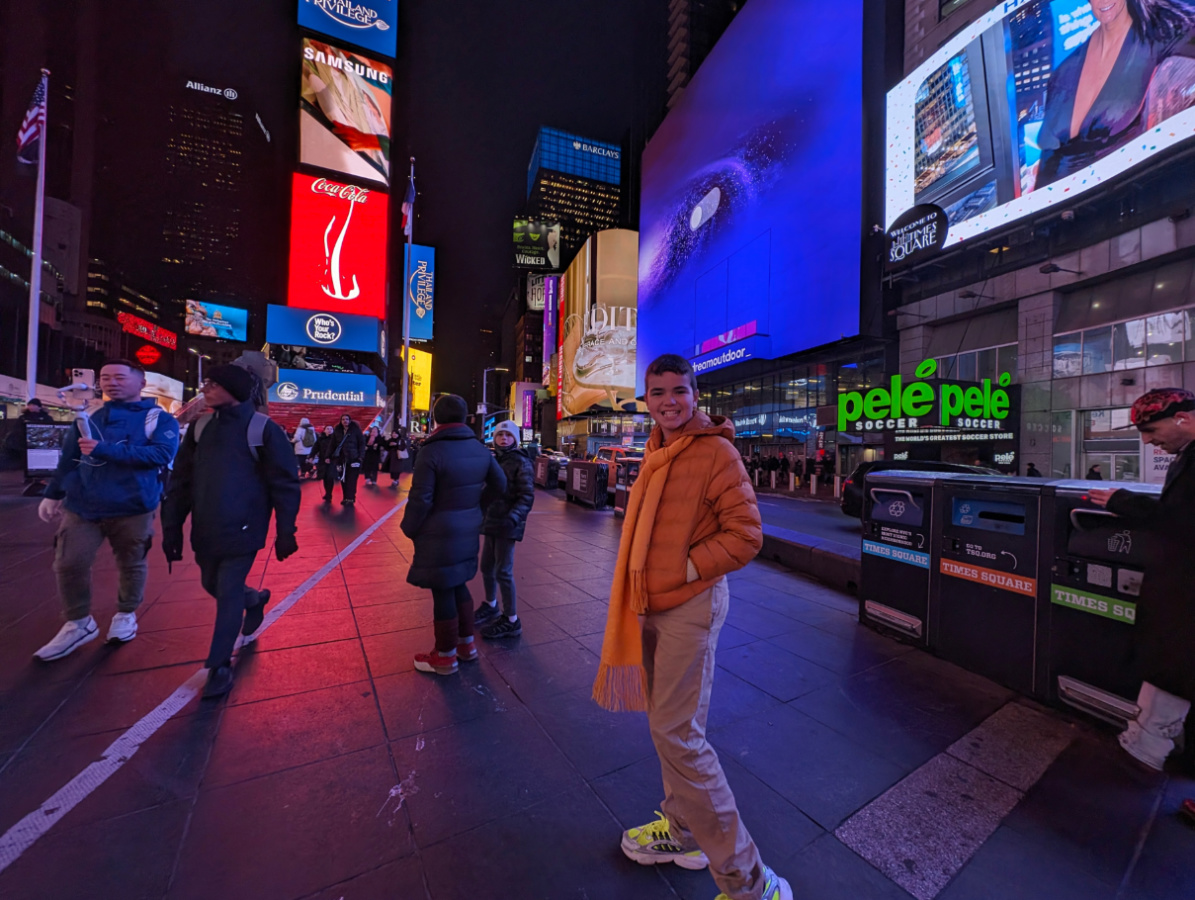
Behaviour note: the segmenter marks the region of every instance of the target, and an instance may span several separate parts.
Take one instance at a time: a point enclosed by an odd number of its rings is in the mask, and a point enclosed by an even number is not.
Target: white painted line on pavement
[[[23,818],[0,837],[0,873],[5,870],[74,808],[119,770],[153,734],[200,693],[208,671],[201,667],[161,704],[135,724],[112,743],[100,757],[53,795],[35,811]],[[237,648],[258,637],[372,535],[383,524],[405,507],[408,500],[404,499],[384,514],[343,550],[295,589],[264,618],[262,626],[250,638],[239,638]]]

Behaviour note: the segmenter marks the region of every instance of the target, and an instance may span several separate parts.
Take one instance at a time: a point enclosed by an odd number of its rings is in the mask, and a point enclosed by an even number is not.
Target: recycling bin
[[[909,643],[925,648],[929,647],[929,612],[931,572],[937,567],[938,545],[933,536],[938,513],[933,499],[940,481],[955,477],[934,472],[888,470],[864,477],[863,494],[861,577],[859,591],[859,619],[861,623]]]
[[[1047,484],[1038,479],[960,475],[943,481],[937,494],[940,558],[931,578],[929,641],[937,655],[1020,692],[1040,696],[1038,634],[1045,624],[1046,574],[1040,544],[1043,506],[1049,501]]]
[[[639,473],[643,459],[624,459],[617,462],[616,479],[614,497],[614,511],[616,515],[625,515],[630,491]]]
[[[1138,714],[1134,699],[1140,683],[1129,667],[1138,597],[1144,573],[1146,537],[1114,513],[1091,504],[1087,493],[1093,484],[1082,481],[1053,482],[1052,532],[1046,658],[1046,687],[1050,701],[1068,704],[1119,726]],[[1160,486],[1110,482],[1099,486],[1160,496]]]
[[[589,505],[598,510],[606,507],[609,493],[608,478],[608,468],[606,462],[594,462],[579,460],[574,460],[569,463],[566,493],[569,500]]]

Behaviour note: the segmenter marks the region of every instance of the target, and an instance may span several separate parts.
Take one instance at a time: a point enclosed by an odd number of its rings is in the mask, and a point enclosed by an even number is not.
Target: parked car
[[[841,496],[841,509],[844,514],[854,518],[861,518],[863,511],[863,500],[864,478],[866,474],[889,470],[930,471],[984,475],[1000,475],[1004,474],[992,468],[963,464],[933,461],[898,461],[887,460],[861,463],[844,483]]]
[[[605,446],[598,449],[597,453],[592,459],[597,462],[604,462],[608,464],[608,484],[612,493],[616,485],[617,467],[619,460],[643,457],[643,450],[627,446]]]

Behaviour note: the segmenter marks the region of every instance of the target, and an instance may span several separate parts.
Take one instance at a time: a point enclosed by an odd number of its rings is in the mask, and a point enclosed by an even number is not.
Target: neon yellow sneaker
[[[708,858],[701,850],[687,851],[672,839],[668,822],[661,812],[656,811],[657,819],[640,827],[631,828],[622,833],[621,849],[628,858],[642,865],[652,865],[666,863],[673,863],[686,869],[699,870],[708,866]]]
[[[793,900],[792,888],[786,880],[776,874],[770,867],[764,866],[765,887],[762,896],[762,900]],[[714,900],[731,900],[725,893],[720,893]]]

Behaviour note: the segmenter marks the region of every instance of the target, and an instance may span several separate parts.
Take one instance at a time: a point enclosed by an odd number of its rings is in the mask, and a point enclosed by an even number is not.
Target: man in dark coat
[[[468,405],[457,395],[444,395],[436,401],[433,413],[437,426],[424,442],[417,459],[401,530],[414,544],[414,558],[406,578],[410,584],[431,589],[434,602],[435,650],[414,656],[414,666],[419,671],[447,675],[457,672],[459,656],[467,661],[478,658],[473,637],[474,611],[467,583],[477,572],[480,529],[483,519],[480,503],[483,491],[505,494],[506,479],[497,461],[465,423]]]
[[[1145,569],[1134,627],[1134,662],[1143,682],[1138,701],[1140,713],[1119,738],[1124,749],[1143,763],[1159,771],[1181,733],[1195,693],[1195,663],[1191,662],[1195,641],[1195,565],[1192,561],[1191,544],[1195,529],[1195,394],[1182,389],[1162,389],[1146,392],[1131,408],[1131,423],[1138,428],[1145,443],[1177,456],[1170,464],[1160,499],[1123,490],[1092,489],[1088,493],[1095,503],[1122,517],[1131,528],[1140,529],[1148,536]],[[1188,727],[1187,750],[1195,749],[1195,728]]]
[[[518,428],[513,422],[507,421],[496,425],[493,437],[496,458],[505,475],[507,486],[505,494],[483,497],[484,517],[482,532],[484,539],[481,560],[481,570],[487,598],[477,609],[476,621],[486,639],[512,638],[521,635],[521,623],[518,618],[513,573],[515,544],[523,539],[527,518],[534,502],[534,479],[531,461],[527,453],[518,446]],[[502,615],[498,611],[496,595],[500,586],[502,597]]]
[[[192,425],[181,447],[162,512],[163,548],[168,562],[183,558],[183,523],[192,515],[191,542],[204,589],[216,599],[217,615],[206,667],[210,670],[203,695],[206,699],[225,695],[232,686],[231,657],[238,631],[249,637],[261,626],[270,592],[251,588],[245,583],[258,551],[265,547],[271,512],[277,520],[276,555],[280,562],[296,552],[296,521],[301,495],[294,452],[286,432],[277,424],[256,412],[252,403],[253,375],[233,364],[213,368],[202,388],[207,405],[215,412]],[[255,435],[260,435],[260,446],[254,446]]]
[[[357,483],[366,449],[366,442],[360,426],[346,413],[341,418],[340,422],[334,429],[331,458],[332,462],[325,473],[324,483],[325,493],[323,499],[330,502],[332,498],[332,489],[338,475],[338,467],[343,467],[342,494],[342,505],[355,505]]]

